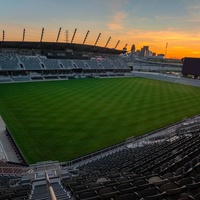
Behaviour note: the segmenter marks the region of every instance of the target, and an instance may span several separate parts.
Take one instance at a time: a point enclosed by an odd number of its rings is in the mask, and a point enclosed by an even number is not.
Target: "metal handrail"
[[[48,193],[49,197],[50,200],[57,200],[57,199],[54,192],[53,188],[51,187],[49,177],[47,172],[45,170],[45,176],[47,188]]]

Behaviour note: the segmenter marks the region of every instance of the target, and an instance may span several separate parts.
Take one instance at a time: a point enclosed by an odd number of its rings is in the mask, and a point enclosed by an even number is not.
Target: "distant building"
[[[157,57],[160,58],[164,59],[165,55],[163,54],[158,54]]]
[[[149,52],[149,46],[143,46],[141,49],[141,56],[144,56],[142,57],[147,56],[148,56]]]
[[[151,57],[164,58],[164,54],[158,54],[157,56],[156,52],[152,52],[149,48],[149,46],[143,46],[140,50],[136,50],[136,48],[134,44],[133,44],[131,48],[131,55],[133,55],[133,54],[137,56],[146,57]]]
[[[155,58],[156,54],[155,51],[154,53],[153,51],[152,56],[154,56]]]
[[[131,54],[135,54],[136,50],[135,44],[133,44],[131,48]]]

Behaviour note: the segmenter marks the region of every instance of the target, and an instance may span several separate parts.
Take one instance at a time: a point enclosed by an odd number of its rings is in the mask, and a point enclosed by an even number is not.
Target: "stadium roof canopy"
[[[53,42],[31,42],[9,41],[1,41],[0,44],[0,48],[7,49],[28,49],[33,50],[31,49],[40,50],[47,50],[66,51],[67,49],[72,50],[78,52],[89,52],[105,54],[118,54],[125,53],[125,51],[112,48],[107,48],[98,46],[82,44],[70,43],[63,43],[57,42],[59,43]]]

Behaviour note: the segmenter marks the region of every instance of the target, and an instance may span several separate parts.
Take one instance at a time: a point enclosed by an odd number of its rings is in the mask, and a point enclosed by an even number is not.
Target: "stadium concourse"
[[[0,160],[9,161],[9,160],[13,162],[18,162],[16,163],[20,162],[13,148],[12,147],[10,142],[9,141],[7,135],[6,137],[6,133],[5,126],[6,126],[1,116],[0,117]]]

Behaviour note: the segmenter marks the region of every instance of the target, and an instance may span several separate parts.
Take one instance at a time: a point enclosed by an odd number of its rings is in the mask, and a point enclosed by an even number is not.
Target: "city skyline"
[[[97,45],[104,47],[109,37],[111,37],[108,47],[113,49],[120,39],[117,49],[121,49],[127,44],[128,51],[134,43],[138,49],[144,46],[150,46],[151,50],[160,54],[164,54],[166,49],[166,44],[168,44],[167,54],[166,57],[178,58],[187,57],[200,57],[200,2],[197,0],[174,0],[176,1],[153,0],[149,1],[145,0],[135,1],[137,0],[83,0],[73,0],[75,1],[66,0],[0,0],[2,5],[0,9],[0,41],[2,38],[2,32],[5,31],[5,41],[14,40],[21,41],[24,27],[26,31],[25,41],[39,41],[43,26],[45,29],[43,41],[56,41],[59,28],[62,27],[59,42],[66,42],[66,31],[68,31],[68,41],[70,42],[74,31],[77,27],[76,37],[74,39],[74,43],[83,43],[84,38],[88,30],[90,31],[86,43],[93,45],[101,32],[101,36]]]

